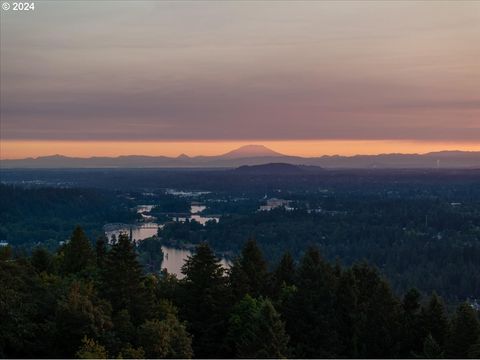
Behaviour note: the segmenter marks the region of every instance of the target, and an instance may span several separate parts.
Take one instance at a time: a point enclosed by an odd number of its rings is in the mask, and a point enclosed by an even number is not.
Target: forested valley
[[[129,169],[1,170],[0,193],[0,242],[11,244],[14,252],[28,255],[39,245],[53,252],[68,238],[72,228],[79,223],[92,240],[104,234],[106,225],[111,223],[142,224],[145,219],[135,209],[147,203],[151,208],[147,215],[159,224],[158,237],[163,245],[190,249],[203,242],[208,242],[218,256],[222,254],[230,258],[238,256],[246,238],[255,238],[271,267],[278,262],[285,251],[289,251],[295,262],[299,262],[308,247],[315,245],[329,262],[338,260],[348,267],[364,259],[387,277],[395,294],[399,296],[415,286],[424,297],[435,291],[452,307],[466,300],[474,301],[480,297],[480,173],[475,170],[391,170],[325,171],[315,174],[246,174],[226,169]],[[203,225],[195,221],[176,221],[188,211],[192,203],[203,205],[202,216],[216,216],[218,221],[210,221]],[[282,206],[265,211],[258,211],[268,200],[277,198],[289,205],[288,209]]]
[[[480,239],[480,180],[478,171],[390,170],[326,171],[316,174],[242,174],[233,170],[117,169],[67,170],[1,170],[0,199],[0,357],[78,358],[271,357],[410,358],[479,357]],[[191,253],[182,270],[169,273],[161,270],[168,261],[165,247]],[[149,236],[131,242],[129,229],[151,225]],[[106,239],[107,227],[119,223],[127,234]],[[213,219],[202,223],[194,220],[204,216]],[[194,206],[197,212],[194,219],[190,213]]]
[[[413,288],[400,296],[394,294],[388,282],[375,268],[365,262],[358,262],[349,267],[326,261],[316,247],[307,248],[298,263],[286,252],[276,264],[268,265],[255,240],[247,239],[229,271],[222,267],[208,243],[199,243],[195,252],[184,264],[182,280],[167,272],[149,273],[142,270],[135,245],[126,234],[110,243],[101,237],[93,244],[78,226],[69,240],[53,254],[38,246],[29,257],[12,254],[10,247],[1,247],[0,274],[0,356],[11,358],[27,357],[50,358],[60,357],[97,358],[113,357],[124,358],[228,358],[232,357],[249,358],[323,358],[327,357],[386,358],[478,358],[480,354],[480,325],[478,312],[468,303],[459,304],[454,311],[447,311],[442,299],[434,292],[424,298]]]

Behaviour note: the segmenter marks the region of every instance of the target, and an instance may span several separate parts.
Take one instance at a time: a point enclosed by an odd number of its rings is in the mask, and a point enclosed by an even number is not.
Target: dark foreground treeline
[[[226,273],[207,243],[199,244],[195,255],[186,261],[182,271],[185,277],[181,280],[167,273],[145,275],[138,261],[135,247],[126,236],[122,236],[111,247],[103,240],[97,241],[94,249],[81,228],[77,228],[68,242],[55,255],[39,248],[28,258],[12,258],[7,248],[2,248],[0,264],[0,356],[11,358],[73,357],[86,358],[118,357],[123,358],[172,358],[207,357],[276,358],[287,357],[310,358],[336,357],[377,358],[435,358],[448,357],[459,358],[480,356],[480,327],[478,313],[468,304],[461,304],[453,314],[447,314],[441,299],[434,294],[429,299],[421,299],[417,291],[411,290],[401,298],[394,296],[389,285],[374,268],[365,263],[346,268],[326,262],[315,248],[308,249],[298,265],[286,253],[271,273],[255,241],[249,240],[232,268]]]

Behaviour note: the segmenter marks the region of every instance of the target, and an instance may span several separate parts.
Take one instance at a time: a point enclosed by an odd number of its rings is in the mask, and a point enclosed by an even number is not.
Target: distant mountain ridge
[[[137,155],[126,155],[115,157],[95,157],[85,158],[69,157],[61,155],[55,155],[14,160],[0,160],[0,168],[138,168],[187,167],[220,167],[231,168],[246,165],[258,165],[276,163],[311,166],[326,168],[352,168],[356,169],[367,168],[480,168],[480,152],[452,151],[444,151],[421,154],[389,154],[342,156],[338,155],[314,157],[303,157],[286,155],[276,152],[261,145],[246,145],[221,155],[215,156],[197,156],[191,157],[183,153],[177,157]]]

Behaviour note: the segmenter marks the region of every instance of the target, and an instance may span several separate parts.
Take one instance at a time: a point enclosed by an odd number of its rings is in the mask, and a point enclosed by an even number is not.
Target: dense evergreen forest
[[[158,233],[165,243],[175,246],[200,243],[206,241],[217,251],[228,254],[238,254],[245,238],[254,236],[270,262],[277,262],[287,248],[295,259],[300,259],[309,245],[318,246],[326,258],[332,261],[339,258],[346,266],[364,258],[379,268],[392,282],[395,292],[402,293],[413,285],[427,294],[435,290],[450,301],[462,301],[470,297],[478,296],[480,287],[480,230],[479,225],[480,207],[472,208],[467,205],[458,209],[448,203],[429,199],[402,199],[371,196],[366,198],[333,196],[324,199],[321,206],[322,212],[309,212],[305,209],[290,211],[283,209],[225,216],[221,217],[219,222],[210,222],[203,226],[194,221],[181,223],[177,222],[167,223]]]
[[[298,264],[286,252],[278,263],[269,266],[255,240],[247,240],[228,272],[222,267],[207,242],[198,244],[195,254],[188,258],[182,270],[184,276],[181,280],[165,272],[159,274],[141,270],[136,245],[123,235],[110,244],[101,237],[93,245],[81,228],[76,227],[69,241],[53,254],[40,247],[29,257],[12,256],[10,247],[2,247],[0,255],[0,356],[9,358],[56,357],[102,358],[109,357],[132,358],[181,358],[198,357],[317,358],[322,357],[393,358],[397,357],[416,358],[478,358],[480,354],[480,325],[478,312],[464,302],[448,314],[441,298],[434,293],[424,298],[413,288],[400,296],[394,295],[389,284],[374,267],[365,262],[359,262],[347,267],[326,261],[316,247],[307,248]]]
[[[12,244],[15,252],[29,253],[39,244],[52,251],[69,236],[71,229],[78,223],[92,239],[103,233],[103,226],[108,223],[134,223],[141,220],[135,209],[136,205],[149,204],[153,207],[149,215],[165,226],[159,233],[162,244],[189,248],[206,240],[216,253],[233,257],[239,254],[246,238],[254,237],[270,264],[269,271],[280,259],[285,251],[289,251],[296,262],[300,260],[309,246],[317,246],[328,261],[333,262],[338,258],[346,267],[365,259],[387,277],[395,294],[399,296],[415,286],[424,297],[435,291],[451,306],[480,297],[480,170],[392,170],[324,171],[318,174],[246,174],[226,169],[112,169],[12,170],[0,169],[1,180],[11,185],[0,185],[0,240]],[[204,204],[203,214],[218,216],[221,221],[203,226],[194,222],[181,223],[172,221],[168,213],[187,213],[192,202]],[[267,212],[257,212],[269,197],[289,200],[292,211],[277,209]],[[158,263],[159,259],[151,260],[144,252],[141,256],[142,263]]]
[[[6,241],[18,248],[29,250],[39,243],[53,250],[57,248],[59,242],[68,239],[72,228],[77,224],[81,224],[87,233],[91,235],[100,235],[104,224],[110,222],[131,222],[135,220],[136,214],[130,210],[132,203],[125,197],[110,191],[94,189],[72,188],[4,185],[0,184],[0,241]]]

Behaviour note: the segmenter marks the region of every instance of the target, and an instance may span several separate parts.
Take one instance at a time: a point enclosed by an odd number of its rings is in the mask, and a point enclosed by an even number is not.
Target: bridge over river
[[[161,226],[157,223],[150,222],[146,222],[144,223],[136,223],[132,224],[120,223],[109,223],[103,226],[103,229],[105,232],[116,231],[120,230],[127,231],[131,228],[133,230],[140,228],[145,229],[157,229]]]

